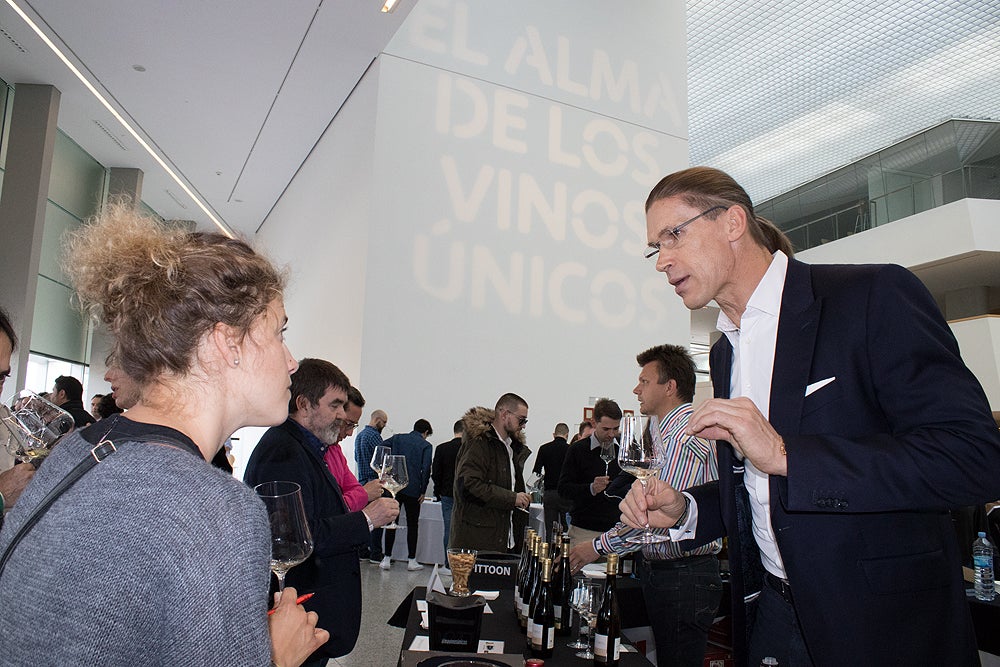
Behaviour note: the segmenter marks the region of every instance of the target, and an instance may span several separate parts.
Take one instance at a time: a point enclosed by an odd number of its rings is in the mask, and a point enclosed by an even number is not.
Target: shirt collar
[[[754,311],[767,314],[776,318],[780,313],[781,300],[788,263],[788,257],[780,251],[776,251],[768,268],[748,300],[745,311]],[[721,309],[717,322],[717,329],[722,332],[734,332],[740,330]]]
[[[317,453],[321,458],[324,456],[328,446],[320,440],[309,430],[293,419],[291,420],[300,430],[303,434],[305,443],[308,447]]]
[[[504,443],[508,447],[512,447],[512,438],[508,436],[505,438],[501,436],[498,430],[493,426],[495,432],[499,440]]]

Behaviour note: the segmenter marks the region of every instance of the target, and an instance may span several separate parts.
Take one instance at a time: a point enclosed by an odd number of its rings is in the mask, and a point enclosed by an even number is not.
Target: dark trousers
[[[722,595],[722,587],[717,556],[708,555],[689,557],[672,561],[640,561],[639,574],[643,588],[643,594],[655,641],[658,667],[701,667],[706,649],[708,631],[713,623]]]
[[[569,517],[568,513],[573,504],[563,499],[556,490],[545,490],[543,494],[543,502],[544,526],[545,534],[547,538],[551,535],[553,524],[558,521],[564,532],[569,528]]]
[[[417,549],[420,503],[418,498],[399,493],[396,497],[405,512],[408,555],[408,559],[415,559]],[[397,530],[385,530],[385,555],[391,557]]]
[[[447,550],[449,546],[450,532],[450,525],[454,502],[454,497],[450,496],[441,496],[440,499],[443,524],[443,539],[445,555],[445,567],[448,567],[447,556]]]
[[[749,664],[758,665],[764,657],[775,657],[781,667],[809,667],[814,664],[809,654],[802,636],[794,605],[784,599],[781,594],[765,583],[756,603],[757,609],[749,647]]]

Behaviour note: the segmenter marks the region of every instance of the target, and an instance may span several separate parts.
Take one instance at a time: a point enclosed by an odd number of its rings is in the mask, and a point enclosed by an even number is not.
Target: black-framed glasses
[[[710,208],[689,219],[673,228],[663,230],[660,234],[658,242],[649,243],[643,257],[655,263],[661,248],[670,248],[674,247],[679,239],[679,235],[680,231],[693,222],[706,215],[718,209],[726,209],[726,206],[718,205]]]

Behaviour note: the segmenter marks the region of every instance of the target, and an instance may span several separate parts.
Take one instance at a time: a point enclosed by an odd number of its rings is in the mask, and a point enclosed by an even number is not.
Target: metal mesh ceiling
[[[689,119],[691,163],[716,166],[732,174],[758,202],[786,191],[951,117],[1000,119],[1000,0],[829,0],[812,4],[794,0],[755,0],[737,3],[720,0],[687,0]]]

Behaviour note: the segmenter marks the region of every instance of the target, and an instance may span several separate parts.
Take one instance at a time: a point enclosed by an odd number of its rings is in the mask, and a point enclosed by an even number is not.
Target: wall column
[[[19,339],[19,347],[12,361],[12,388],[21,387],[25,384],[38,279],[46,207],[57,126],[60,91],[51,85],[16,84],[14,98],[5,173],[0,203],[3,242],[0,246],[0,265],[4,273],[3,307],[8,311]]]

